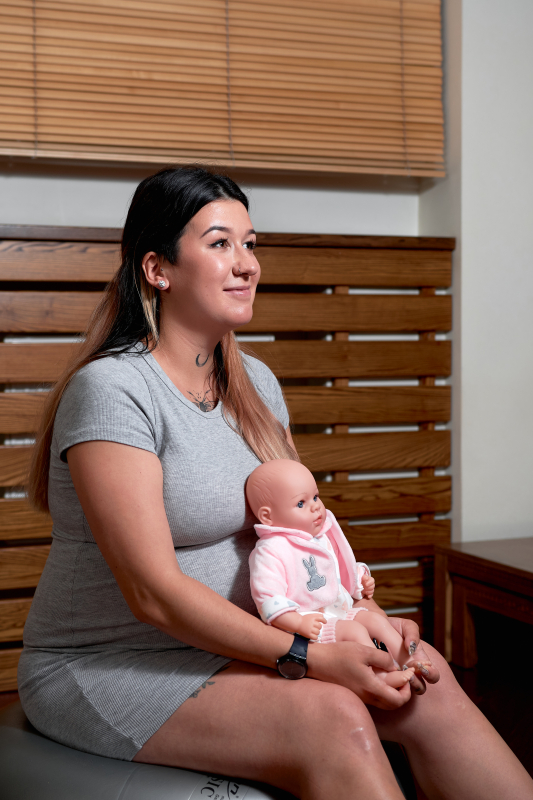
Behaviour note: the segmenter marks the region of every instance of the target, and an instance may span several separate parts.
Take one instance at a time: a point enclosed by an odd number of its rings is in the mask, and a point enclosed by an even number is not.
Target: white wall
[[[331,189],[289,188],[271,186],[245,186],[251,201],[251,214],[254,225],[259,231],[392,235],[417,235],[418,223],[418,194]],[[27,224],[119,227],[123,224],[128,204],[139,180],[101,177],[57,176],[46,174],[19,174],[0,171],[0,224]]]
[[[447,77],[456,83],[448,108],[451,155],[449,179],[420,197],[420,234],[429,234],[456,229],[460,242],[457,276],[460,280],[455,323],[455,372],[460,371],[460,392],[456,391],[456,431],[460,423],[460,451],[454,453],[454,463],[460,462],[462,539],[469,540],[533,536],[533,252],[531,234],[533,216],[533,52],[530,35],[533,27],[533,3],[529,0],[447,0],[448,57],[462,60],[462,75],[457,86],[456,65],[447,64]],[[453,23],[462,15],[462,34]]]

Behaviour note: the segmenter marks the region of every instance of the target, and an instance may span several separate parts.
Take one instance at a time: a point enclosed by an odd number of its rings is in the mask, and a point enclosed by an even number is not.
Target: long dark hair
[[[238,200],[248,211],[248,199],[236,183],[226,176],[212,173],[200,167],[165,168],[142,181],[136,189],[128,213],[122,236],[122,262],[91,318],[84,342],[50,394],[44,412],[31,466],[28,487],[29,497],[35,508],[48,511],[48,480],[54,420],[63,392],[74,374],[85,365],[100,358],[126,351],[135,343],[142,342],[147,350],[156,348],[159,338],[159,314],[160,294],[147,281],[142,268],[142,257],[151,250],[175,265],[178,255],[179,241],[187,224],[198,211],[210,202],[222,199]],[[261,461],[283,458],[298,458],[287,441],[284,429],[259,396],[244,367],[242,355],[234,334],[230,331],[216,346],[213,358],[213,386],[217,399],[222,402],[226,419],[243,437],[249,446]]]

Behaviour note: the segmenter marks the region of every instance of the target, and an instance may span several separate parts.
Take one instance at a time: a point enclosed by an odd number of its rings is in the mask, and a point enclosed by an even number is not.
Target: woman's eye
[[[226,239],[220,239],[210,245],[213,247],[218,247],[222,246],[226,244],[228,240]]]
[[[245,247],[250,250],[255,250],[256,246],[257,246],[255,241],[245,242],[244,247]]]
[[[304,501],[300,500],[302,501],[299,501],[297,505],[299,509],[300,508],[303,508],[304,504]]]

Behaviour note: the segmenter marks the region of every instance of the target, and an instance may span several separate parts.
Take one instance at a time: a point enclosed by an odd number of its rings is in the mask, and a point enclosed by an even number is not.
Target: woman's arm
[[[73,446],[68,451],[68,461],[74,485],[94,537],[116,580],[133,614],[139,619],[190,645],[225,656],[275,668],[277,659],[288,652],[293,640],[292,635],[267,625],[228,601],[200,582],[184,574],[177,561],[163,503],[163,477],[160,461],[154,454],[134,447],[105,441],[91,441]],[[401,707],[409,698],[409,690],[393,690],[375,677],[372,668],[392,669],[392,661],[386,653],[354,643],[340,643],[336,645],[314,645],[309,648],[309,676],[344,685],[366,702],[387,709]]]

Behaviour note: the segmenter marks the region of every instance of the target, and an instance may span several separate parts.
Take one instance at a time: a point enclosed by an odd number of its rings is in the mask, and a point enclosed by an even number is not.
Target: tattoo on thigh
[[[206,689],[208,685],[212,685],[216,682],[214,681],[208,680],[201,684],[201,686],[190,695],[190,698],[194,698],[198,697],[199,694],[202,689]]]

